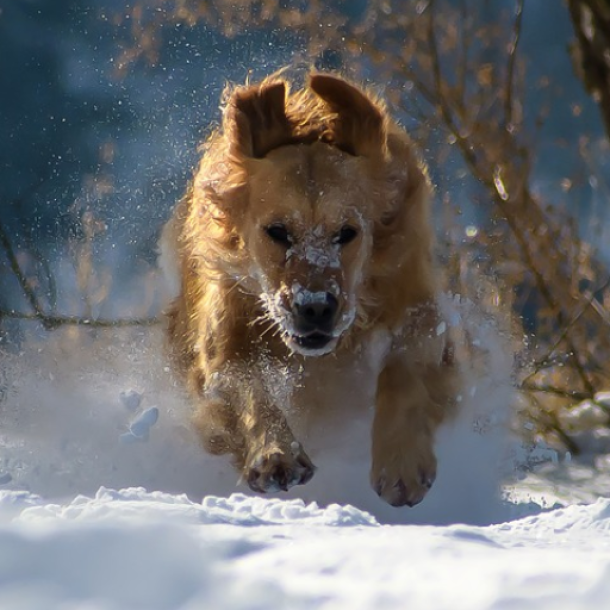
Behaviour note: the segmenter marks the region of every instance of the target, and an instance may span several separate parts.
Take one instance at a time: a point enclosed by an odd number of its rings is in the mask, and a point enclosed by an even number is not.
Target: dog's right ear
[[[363,91],[341,78],[329,74],[315,73],[310,76],[309,85],[316,95],[323,100],[336,116],[329,134],[331,141],[339,148],[353,155],[375,157],[386,153],[386,115],[382,103],[374,99]]]
[[[262,158],[273,149],[289,143],[292,137],[292,131],[290,123],[287,118],[285,108],[287,88],[285,81],[277,80],[257,85],[238,87],[231,93],[226,106],[223,124],[223,128],[229,139],[231,153],[237,157]]]

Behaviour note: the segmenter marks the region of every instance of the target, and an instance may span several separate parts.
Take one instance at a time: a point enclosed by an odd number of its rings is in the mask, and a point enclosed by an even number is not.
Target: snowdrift
[[[94,497],[80,496],[68,503],[50,504],[34,494],[4,491],[0,496],[0,607],[8,609],[183,610],[260,610],[349,608],[353,610],[395,609],[434,610],[607,608],[610,595],[610,500],[600,500],[590,506],[573,506],[499,525],[485,526],[381,526],[370,514],[350,506],[331,505],[325,508],[298,500],[267,499],[234,494],[227,498],[208,496],[199,504],[180,494],[149,493],[139,487],[117,491],[101,488]]]

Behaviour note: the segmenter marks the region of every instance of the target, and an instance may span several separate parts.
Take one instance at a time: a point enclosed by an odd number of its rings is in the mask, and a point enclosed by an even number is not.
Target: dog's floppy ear
[[[332,112],[336,114],[336,118],[331,127],[330,139],[337,147],[351,154],[358,156],[375,156],[386,154],[386,115],[383,107],[359,89],[340,78],[325,74],[311,74],[309,84],[310,88],[327,104]]]
[[[224,118],[224,129],[229,138],[231,152],[237,156],[260,158],[264,157],[270,150],[290,142],[292,133],[291,126],[286,116],[285,106],[286,96],[286,82],[279,80],[275,80],[258,85],[239,87],[232,92],[228,100]]]

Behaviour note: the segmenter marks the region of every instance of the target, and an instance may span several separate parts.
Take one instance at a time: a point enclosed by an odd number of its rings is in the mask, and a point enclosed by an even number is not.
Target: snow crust
[[[92,497],[80,496],[68,502],[51,504],[32,493],[8,491],[0,492],[0,607],[8,609],[185,610],[208,608],[233,610],[321,608],[442,610],[607,608],[610,588],[610,499],[601,499],[588,506],[571,506],[493,526],[383,526],[367,513],[350,506],[321,507],[298,500],[267,499],[236,494],[223,498],[209,495],[199,504],[182,495],[146,491],[140,487],[117,490],[102,488]]]

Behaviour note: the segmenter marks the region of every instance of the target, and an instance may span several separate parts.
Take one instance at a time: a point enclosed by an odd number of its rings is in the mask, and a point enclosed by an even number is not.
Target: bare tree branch
[[[594,393],[576,391],[572,391],[550,385],[540,385],[528,382],[521,385],[521,389],[529,392],[549,394],[564,398],[568,398],[575,401],[581,401],[591,399],[594,397]]]
[[[0,310],[0,319],[3,317],[28,321],[36,321],[42,323],[45,329],[52,330],[64,325],[77,326],[84,326],[94,328],[112,328],[138,326],[153,326],[161,323],[162,319],[158,317],[126,318],[111,319],[95,318],[91,318],[76,316],[55,315],[42,313],[38,314],[27,314],[11,310]]]
[[[577,40],[577,57],[581,72],[582,79],[599,107],[608,137],[610,137],[610,61],[609,57],[610,49],[610,7],[607,1],[587,0],[568,0],[568,5]]]
[[[525,377],[522,383],[526,383],[546,366],[551,360],[552,356],[555,351],[564,340],[572,327],[579,321],[586,311],[588,307],[593,307],[596,302],[595,293],[601,291],[610,286],[610,277],[601,286],[591,291],[588,299],[583,303],[581,307],[561,331],[553,343],[548,349],[546,355],[533,364],[533,371]],[[604,319],[607,324],[609,321]]]
[[[22,271],[7,233],[7,232],[0,221],[0,241],[6,253],[11,269],[17,280],[28,302],[37,316],[44,316],[43,311],[35,294]]]
[[[71,325],[101,328],[136,326],[150,326],[160,323],[160,318],[152,317],[117,319],[108,319],[89,317],[58,315],[46,313],[22,270],[6,230],[0,222],[0,242],[7,256],[11,270],[19,284],[27,301],[33,310],[30,314],[20,312],[13,310],[6,310],[0,309],[0,318],[9,318],[27,321],[39,321],[45,329],[52,330],[64,325]]]
[[[524,0],[520,0],[517,4],[515,15],[515,20],[513,30],[513,38],[509,47],[509,55],[507,71],[504,116],[505,129],[512,125],[514,74],[517,55],[517,50],[521,35],[524,4]]]

